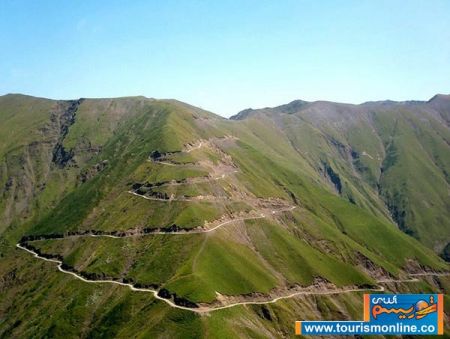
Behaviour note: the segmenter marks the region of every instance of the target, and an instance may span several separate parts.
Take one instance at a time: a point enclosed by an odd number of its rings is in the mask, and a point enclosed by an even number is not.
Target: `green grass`
[[[303,241],[295,238],[292,234],[275,224],[271,224],[265,220],[259,220],[257,221],[246,221],[249,226],[249,233],[258,252],[276,269],[285,275],[289,282],[307,286],[313,283],[315,277],[320,277],[338,286],[374,283],[371,279],[350,265],[337,260],[331,256],[318,251]]]
[[[450,234],[450,213],[447,207],[448,193],[448,180],[444,174],[450,163],[448,145],[425,123],[404,113],[398,117],[396,130],[392,131],[390,148],[384,164],[385,170],[380,180],[383,196],[390,204],[396,206],[399,211],[406,213],[402,219],[402,227],[405,231],[419,239],[429,246],[444,247],[445,240],[450,240],[446,234]],[[414,129],[409,128],[409,124],[414,124]],[[436,239],[443,239],[443,243]],[[447,139],[450,134],[447,132]]]
[[[204,177],[208,175],[208,171],[204,169],[197,166],[191,166],[187,165],[179,166],[171,166],[159,163],[145,162],[139,167],[133,175],[131,179],[137,182],[143,182],[156,183],[165,182],[173,180],[180,180],[190,178],[200,177]]]
[[[193,228],[203,226],[206,221],[211,222],[221,217],[230,210],[238,211],[239,205],[233,204],[225,204],[210,202],[158,201],[147,200],[123,191],[119,196],[110,201],[103,201],[96,210],[96,214],[92,216],[94,223],[87,223],[77,228],[86,229],[111,230],[125,230],[135,228],[156,228],[169,226],[176,224],[181,227],[188,228]]]
[[[222,240],[216,236],[206,238],[204,246],[195,258],[194,268],[189,268],[190,274],[173,279],[165,286],[169,289],[194,301],[200,301],[207,302],[216,299],[215,291],[227,295],[233,295],[244,294],[255,292],[267,293],[276,286],[276,280],[272,273],[267,269],[255,253],[244,245]]]
[[[0,313],[5,315],[0,323],[0,337],[238,337],[291,337],[294,321],[300,319],[357,319],[361,313],[361,295],[305,296],[268,305],[240,306],[203,317],[171,308],[146,293],[134,293],[120,286],[88,284],[57,271],[54,264],[40,261],[12,246],[25,234],[62,233],[71,230],[119,230],[176,225],[190,229],[225,216],[251,211],[252,199],[231,201],[167,202],[150,201],[126,193],[134,182],[155,182],[205,177],[209,170],[197,161],[219,162],[219,155],[206,148],[170,156],[170,160],[182,164],[176,167],[146,162],[151,151],[174,152],[197,140],[234,134],[239,140],[224,143],[223,149],[239,168],[239,172],[222,180],[154,189],[176,195],[230,195],[234,186],[262,198],[278,197],[298,208],[278,215],[273,218],[233,223],[210,234],[176,235],[155,235],[122,239],[88,238],[41,241],[34,243],[46,252],[62,254],[65,262],[83,271],[119,278],[124,277],[143,284],[158,284],[192,301],[207,302],[216,300],[216,292],[226,295],[268,293],[274,289],[295,284],[307,286],[319,277],[339,286],[367,284],[374,281],[361,268],[361,255],[394,276],[399,276],[409,260],[434,269],[449,269],[435,254],[448,242],[448,178],[450,159],[448,129],[437,119],[408,108],[363,110],[352,119],[342,123],[350,108],[335,112],[322,105],[320,110],[274,116],[269,112],[243,121],[228,121],[183,103],[133,98],[86,100],[80,107],[74,124],[63,141],[65,147],[75,152],[75,165],[60,169],[51,162],[52,149],[59,132],[49,119],[56,102],[27,97],[8,96],[0,98],[0,183],[1,265]],[[405,227],[424,244],[401,232],[391,220],[385,201],[405,212]],[[437,291],[437,285],[425,282],[400,285],[395,292]],[[342,195],[338,195],[323,170],[323,162],[333,168],[342,182]],[[109,161],[106,168],[83,184],[79,175],[104,160]],[[14,189],[4,190],[10,177],[15,180]],[[447,294],[449,283],[444,277],[439,282]],[[350,150],[358,152],[360,158],[351,158]]]
[[[144,237],[119,239],[103,238],[85,238],[65,240],[54,240],[38,241],[33,244],[41,249],[44,253],[59,254],[64,257],[64,262],[80,271],[103,274],[110,277],[126,277],[143,284],[155,284],[160,285],[174,277],[183,265],[189,262],[201,245],[202,237],[197,235],[183,235],[179,236],[161,235],[149,235]]]

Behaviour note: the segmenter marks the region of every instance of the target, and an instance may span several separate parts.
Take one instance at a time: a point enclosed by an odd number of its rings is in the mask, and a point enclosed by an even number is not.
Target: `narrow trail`
[[[160,184],[154,186],[154,188],[170,187],[176,186],[180,186],[198,184],[217,181],[225,178],[240,171],[236,170],[232,170],[219,175],[214,177],[210,176],[204,177],[197,177],[191,178],[187,181],[183,182],[167,182]],[[149,197],[144,194],[140,194],[130,189],[126,192],[133,195],[147,200],[168,202],[173,201],[198,201],[202,199],[196,199],[195,197],[191,198],[176,198],[168,199]],[[172,166],[180,166],[171,163],[161,162],[154,162]]]
[[[200,141],[198,145],[193,147],[188,148],[184,147],[184,150],[180,151],[182,152],[189,153],[193,151],[201,148],[207,145],[208,141],[204,142],[205,141]],[[158,163],[170,166],[178,166],[181,164],[172,163],[167,161],[161,160],[157,160],[147,159],[148,162]]]
[[[89,280],[81,276],[74,272],[69,271],[62,268],[62,261],[55,259],[51,259],[45,258],[39,255],[35,252],[20,245],[21,244],[16,244],[16,248],[17,247],[30,253],[36,258],[49,262],[56,263],[58,270],[64,273],[69,274],[78,279],[84,282],[89,283],[93,283],[93,284],[97,283],[101,284],[106,283],[114,284],[127,287],[133,290],[131,291],[152,293],[155,298],[162,301],[166,302],[169,306],[180,309],[191,311],[196,311],[195,309],[178,305],[173,302],[172,300],[163,298],[158,295],[158,291],[154,289],[144,288],[135,288],[132,284],[120,282],[112,280]]]
[[[114,284],[130,288],[130,290],[137,292],[142,292],[151,293],[157,299],[163,301],[171,307],[202,314],[243,305],[257,305],[272,304],[284,299],[287,299],[303,295],[329,295],[344,294],[358,292],[382,292],[386,290],[383,286],[379,286],[376,288],[355,288],[328,290],[322,290],[314,291],[310,290],[302,291],[297,291],[289,294],[278,296],[272,299],[266,300],[251,300],[232,303],[225,305],[208,307],[203,305],[196,308],[182,306],[174,303],[173,300],[164,298],[158,295],[158,290],[149,288],[138,288],[129,283],[125,283],[113,280],[89,280],[74,272],[62,268],[62,261],[56,259],[46,258],[41,256],[37,253],[17,243],[16,247],[31,254],[36,258],[45,261],[57,264],[57,267],[60,272],[68,274],[84,282],[94,284],[103,284],[107,283]],[[377,284],[390,283],[420,282],[420,280],[416,278],[409,279],[392,279],[378,280]],[[424,273],[410,274],[410,276],[449,276],[450,273],[432,273]]]
[[[416,278],[413,278],[409,279],[404,279],[400,280],[392,279],[383,279],[377,280],[377,283],[394,283],[403,282],[401,283],[410,282],[419,282],[420,280]],[[410,276],[412,276],[411,273]]]
[[[195,255],[192,262],[192,272],[196,272],[197,264],[199,258],[206,246],[206,244],[208,241],[209,236],[205,236],[199,249]]]
[[[198,184],[216,181],[222,179],[239,172],[234,166],[230,168],[226,168],[209,175],[201,177],[195,177],[187,178],[180,182],[174,181],[172,182],[168,181],[163,183],[155,184],[154,188]],[[152,201],[158,201],[165,202],[178,201],[191,202],[204,200],[197,197],[184,197],[178,198],[174,197],[168,198],[160,198],[138,193],[138,189],[127,191],[128,193],[141,198]],[[199,140],[199,141],[193,144],[185,145],[183,150],[181,152],[189,153],[195,150],[199,149],[208,145],[210,141]],[[163,159],[158,158],[156,159],[147,159],[148,162],[176,167],[184,165],[182,164],[174,163]],[[221,200],[227,200],[226,196]],[[209,198],[207,200],[219,200]],[[153,190],[153,185],[149,187]]]
[[[155,188],[174,186],[180,186],[185,185],[198,184],[215,181],[226,178],[227,176],[240,172],[237,170],[231,170],[215,177],[210,176],[200,177],[193,177],[189,178],[189,181],[179,182],[167,182],[159,185],[155,185]],[[173,166],[180,166],[174,164],[162,162],[154,162]]]
[[[416,276],[428,276],[431,274],[425,273],[414,273],[412,274],[408,274],[413,277]],[[435,273],[431,275],[435,276],[446,276],[450,275],[450,273]]]
[[[274,210],[267,214],[261,213],[259,215],[239,218],[235,218],[224,221],[213,227],[208,229],[199,227],[188,230],[166,231],[150,231],[146,233],[132,233],[120,235],[106,234],[95,234],[91,233],[81,234],[73,234],[54,238],[29,240],[27,241],[48,240],[61,240],[75,238],[91,237],[102,238],[102,237],[118,239],[144,236],[159,235],[184,235],[195,234],[210,233],[231,223],[242,221],[260,219],[265,218],[269,215],[273,216],[277,214],[294,210],[298,206],[291,206],[291,207],[280,209],[276,211]]]
[[[172,163],[164,161],[160,161],[152,160],[148,159],[147,162],[156,163],[165,165],[170,166],[179,166],[179,164]]]
[[[147,200],[156,201],[166,202],[179,201],[187,202],[198,201],[197,199],[185,198],[171,198],[167,199],[159,198],[149,197],[145,195],[139,194],[134,191],[130,191],[132,190],[126,192],[133,195]]]
[[[90,280],[75,272],[63,268],[63,261],[53,258],[47,258],[36,252],[32,249],[25,247],[27,241],[21,243],[17,243],[16,247],[29,253],[38,259],[56,264],[59,271],[87,283],[96,284],[113,284],[127,287],[132,291],[136,292],[151,293],[153,297],[166,303],[171,307],[200,314],[202,314],[244,305],[257,305],[272,304],[284,299],[290,299],[298,296],[317,295],[331,295],[352,293],[359,292],[382,292],[386,289],[381,285],[374,288],[360,288],[328,289],[328,290],[308,288],[283,295],[279,295],[275,297],[267,296],[265,300],[248,300],[213,306],[201,305],[197,307],[189,307],[176,304],[173,299],[162,298],[159,294],[159,290],[151,288],[144,288],[136,287],[130,283],[126,283],[114,280]],[[294,210],[296,205],[276,210],[267,209],[259,215],[232,219],[222,222],[215,226],[208,229],[200,228],[189,230],[163,231],[159,231],[144,233],[134,233],[117,235],[107,234],[75,234],[51,239],[58,240],[70,238],[93,237],[103,237],[116,239],[140,236],[153,235],[182,235],[208,233],[213,232],[231,223],[248,220],[261,219],[280,213]],[[448,276],[450,273],[417,273],[415,274],[409,274],[409,279],[383,279],[375,281],[379,284],[390,283],[419,282],[418,276]],[[175,200],[180,202],[180,199],[163,199],[148,197],[137,193],[133,191],[127,191],[131,194],[149,200],[153,200],[170,202]],[[207,177],[198,182],[219,180],[224,178],[232,173],[238,173],[237,169],[216,177]],[[198,145],[184,151],[187,153],[207,145],[207,142],[200,141]],[[161,185],[157,187],[182,185],[189,184],[186,182],[175,182]],[[154,162],[170,166],[179,166],[178,164],[162,161],[147,160]],[[206,242],[206,238],[196,256],[200,255]],[[181,201],[192,201],[192,199],[184,199]]]
[[[178,198],[174,198],[170,197],[166,199],[164,198],[159,198],[151,197],[141,194],[135,192],[130,190],[131,191],[127,191],[128,193],[138,197],[153,201],[171,202],[176,201],[183,202],[216,201],[236,201],[236,199],[231,199],[230,197],[224,196],[219,197],[215,196],[207,196],[200,198],[197,196],[192,197],[188,198],[186,197]]]
[[[206,145],[206,143],[202,141],[200,141],[198,146],[193,147],[187,150],[186,149],[186,153],[189,153],[197,149],[199,149],[205,145]]]
[[[281,300],[303,295],[330,295],[359,292],[381,292],[385,291],[385,287],[381,286],[375,288],[353,288],[337,290],[307,291],[298,291],[285,295],[279,296],[269,300],[253,301],[244,301],[232,303],[227,305],[211,307],[203,306],[196,308],[187,307],[176,304],[170,299],[166,299],[159,296],[157,290],[148,288],[135,288],[132,284],[111,280],[89,280],[75,273],[61,268],[62,264],[61,260],[44,258],[35,252],[18,244],[15,246],[31,254],[36,258],[49,262],[56,263],[58,270],[64,273],[69,274],[78,279],[86,283],[101,284],[107,283],[114,284],[130,288],[130,290],[138,292],[144,292],[151,293],[157,299],[163,301],[172,307],[197,313],[206,313],[244,305],[260,305],[276,303]],[[407,282],[416,282],[420,280],[416,279],[405,279],[393,280],[382,280],[376,281],[379,283],[394,282],[398,283]],[[422,273],[414,275],[427,276],[448,276],[450,273]]]

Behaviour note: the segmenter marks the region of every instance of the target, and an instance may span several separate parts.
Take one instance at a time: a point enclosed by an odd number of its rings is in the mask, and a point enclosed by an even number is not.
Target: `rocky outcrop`
[[[165,159],[167,157],[174,154],[180,153],[181,151],[166,152],[162,152],[158,150],[153,150],[149,155],[149,160],[157,162],[157,161],[161,161]]]
[[[356,261],[355,263],[364,271],[371,277],[378,279],[382,279],[393,278],[392,275],[383,268],[382,267],[377,265],[371,260],[360,252],[356,252],[356,256],[355,257]]]
[[[83,99],[73,100],[66,103],[62,103],[62,105],[68,105],[62,112],[59,117],[53,117],[53,119],[59,119],[59,124],[60,128],[58,141],[53,150],[52,162],[61,168],[65,167],[72,159],[74,155],[73,150],[66,150],[63,144],[65,138],[69,131],[70,126],[75,123],[75,119],[76,113]]]
[[[176,293],[172,293],[168,290],[164,288],[163,288],[158,291],[158,296],[165,299],[171,299],[173,298],[174,303],[177,305],[185,307],[194,308],[198,308],[197,304],[186,299],[178,296],[177,297]]]
[[[337,192],[340,194],[342,193],[342,184],[338,172],[337,174],[329,164],[324,162],[323,165],[326,176],[327,176],[334,186]]]
[[[450,262],[450,241],[444,248],[441,253],[441,256],[445,261]]]
[[[108,160],[104,160],[100,162],[89,168],[84,170],[80,175],[79,178],[82,183],[83,183],[91,179],[101,172],[106,168],[108,164]]]
[[[59,233],[55,233],[34,235],[25,235],[20,239],[19,244],[25,244],[28,242],[43,240],[60,239],[73,237],[92,236],[109,236],[121,238],[124,237],[128,237],[138,235],[142,235],[158,233],[172,233],[181,232],[179,233],[193,232],[197,233],[199,228],[188,228],[179,226],[175,224],[170,225],[150,228],[150,227],[139,229],[141,228],[130,229],[123,231],[114,231],[92,230],[73,231],[69,231],[63,234]]]

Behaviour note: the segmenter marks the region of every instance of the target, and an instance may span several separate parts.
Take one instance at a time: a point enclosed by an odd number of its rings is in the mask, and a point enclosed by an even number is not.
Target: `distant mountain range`
[[[396,292],[441,291],[449,301],[450,219],[450,95],[437,95],[428,101],[382,101],[353,105],[322,101],[310,102],[298,100],[275,108],[247,109],[228,119],[178,101],[131,97],[104,99],[51,100],[10,93],[0,98],[0,337],[292,337],[295,319],[361,319],[362,291],[385,290]]]

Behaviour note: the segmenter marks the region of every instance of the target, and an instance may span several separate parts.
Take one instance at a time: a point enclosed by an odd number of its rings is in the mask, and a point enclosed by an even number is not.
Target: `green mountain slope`
[[[289,104],[271,109],[247,110],[237,115],[233,119],[266,120],[274,124],[290,141],[301,157],[305,159],[322,178],[327,178],[339,195],[379,216],[385,216],[396,222],[401,230],[413,236],[439,253],[450,240],[449,172],[450,168],[450,131],[448,121],[450,102],[450,96],[439,95],[427,102],[377,102],[360,105],[351,105],[322,102],[309,103],[296,101]]]
[[[85,337],[120,336],[265,337],[290,336],[294,319],[358,319],[363,291],[382,287],[393,291],[448,290],[448,276],[424,278],[420,283],[407,282],[410,273],[445,272],[450,267],[425,244],[439,251],[448,241],[448,202],[444,196],[447,191],[448,126],[442,96],[427,103],[350,105],[297,102],[278,108],[246,112],[237,116],[243,120],[228,120],[178,101],[131,98],[54,101],[15,95],[0,97],[2,177],[0,211],[2,218],[0,305],[1,323],[0,336],[62,336]],[[23,247],[46,258],[59,261],[64,272],[56,270],[56,262],[45,262],[14,246],[19,241]],[[287,298],[275,303],[256,305],[251,302],[282,298],[299,292],[302,297]],[[145,291],[133,291],[116,283],[130,284]],[[236,303],[251,303],[223,309]],[[50,319],[51,310],[59,310]],[[154,299],[153,290],[161,299]]]

